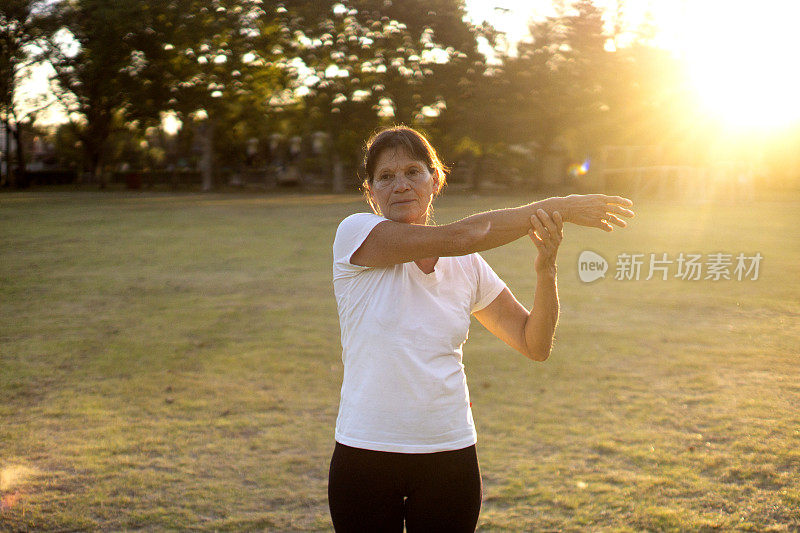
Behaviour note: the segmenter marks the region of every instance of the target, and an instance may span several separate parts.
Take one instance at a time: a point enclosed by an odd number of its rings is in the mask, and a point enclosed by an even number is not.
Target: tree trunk
[[[333,192],[338,193],[345,192],[345,183],[343,165],[341,158],[337,150],[333,149],[331,155],[332,159],[333,181]]]
[[[87,149],[87,156],[90,175],[90,183],[97,183],[100,189],[105,189],[108,185],[102,170],[101,147],[93,146]]]
[[[94,178],[98,180],[100,189],[106,189],[108,186],[108,177],[105,172],[104,173],[100,155],[98,154],[94,162],[92,172]]]
[[[200,167],[202,179],[202,191],[206,192],[212,190],[214,185],[213,168],[213,139],[214,131],[213,124],[209,118],[208,120],[204,121],[200,128],[202,154],[200,163]]]
[[[22,126],[17,123],[14,133],[16,141],[17,170],[15,174],[15,181],[18,187],[26,187],[29,185],[26,174],[24,151],[24,147],[22,141]]]
[[[5,183],[13,188],[15,185],[12,175],[11,171],[11,167],[9,154],[10,150],[10,128],[7,123],[4,123],[5,145],[4,143],[5,149],[3,155],[6,169],[5,172]]]
[[[105,148],[112,129],[112,113],[111,109],[99,108],[84,112],[88,123],[85,131],[81,136],[88,163],[91,181],[98,184],[100,189],[105,189],[108,185],[108,178],[103,171],[104,155]]]

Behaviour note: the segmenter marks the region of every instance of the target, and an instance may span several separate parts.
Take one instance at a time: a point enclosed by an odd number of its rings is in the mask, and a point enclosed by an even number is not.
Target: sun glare
[[[745,130],[767,130],[783,127],[800,121],[800,82],[795,55],[800,49],[800,35],[795,27],[800,13],[800,3],[777,0],[765,0],[755,3],[747,2],[713,1],[687,3],[680,20],[662,21],[665,25],[671,24],[684,30],[677,34],[679,51],[685,60],[699,99],[709,111],[728,126]]]
[[[735,0],[642,0],[623,4],[625,26],[632,27],[646,23],[646,17],[650,16],[656,30],[655,44],[673,50],[685,60],[698,99],[709,112],[731,130],[762,132],[800,123],[800,70],[796,66],[796,56],[800,51],[800,32],[796,27],[800,14],[800,0],[761,0],[754,2]],[[522,38],[529,17],[539,18],[553,14],[553,0],[510,0],[491,2],[468,0],[467,6],[474,19],[490,21],[514,40]],[[609,20],[613,19],[619,0],[594,0],[595,4],[606,11]],[[494,9],[499,4],[503,9]]]

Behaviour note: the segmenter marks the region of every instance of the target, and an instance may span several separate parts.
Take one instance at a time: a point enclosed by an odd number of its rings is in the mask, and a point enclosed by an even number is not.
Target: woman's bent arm
[[[563,238],[563,221],[557,212],[554,221],[540,211],[537,216],[531,217],[532,227],[528,233],[539,251],[534,263],[537,279],[533,308],[529,311],[517,301],[509,289],[505,288],[495,300],[485,308],[474,313],[477,319],[494,334],[499,338],[534,361],[545,361],[550,355],[559,314],[559,305],[556,278],[557,273],[556,258],[558,248]]]
[[[559,314],[559,305],[555,274],[538,274],[533,307],[529,312],[515,297],[507,287],[486,307],[473,314],[484,327],[505,343],[533,361],[545,361],[550,355]]]
[[[534,304],[526,321],[524,328],[528,357],[536,361],[545,361],[551,353],[554,335],[559,315],[559,304],[556,278],[555,274],[538,273],[534,300]]]

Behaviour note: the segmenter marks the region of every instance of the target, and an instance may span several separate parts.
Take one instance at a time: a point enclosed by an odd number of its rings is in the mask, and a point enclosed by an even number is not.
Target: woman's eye
[[[389,180],[389,176],[387,175],[381,175],[379,178],[380,181],[387,181]]]

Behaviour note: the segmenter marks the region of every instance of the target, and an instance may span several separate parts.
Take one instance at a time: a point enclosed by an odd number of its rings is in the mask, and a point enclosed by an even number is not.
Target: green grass
[[[358,196],[250,196],[27,192],[0,196],[0,530],[187,529],[220,530],[328,530],[327,477],[342,374],[338,322],[331,280],[331,244],[337,223],[349,213],[368,210]],[[741,204],[696,205],[641,200],[629,229],[609,233],[567,225],[559,259],[560,319],[552,356],[543,364],[525,359],[473,322],[464,357],[479,437],[478,450],[485,487],[480,530],[708,531],[713,530],[789,531],[800,526],[800,194]],[[613,263],[619,252],[760,253],[764,256],[758,281],[604,280],[585,285],[577,277],[577,256],[584,249],[596,250]],[[533,304],[535,247],[525,239],[483,254],[525,306]],[[443,196],[437,205],[437,218],[442,224],[481,210],[517,205],[537,198]]]

